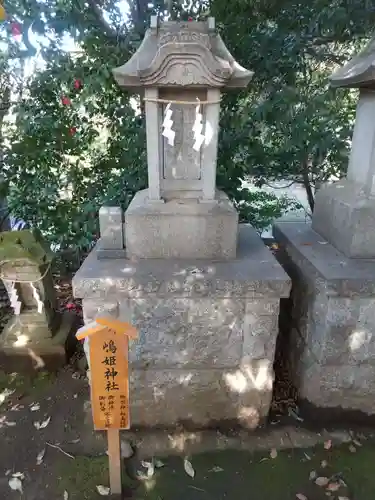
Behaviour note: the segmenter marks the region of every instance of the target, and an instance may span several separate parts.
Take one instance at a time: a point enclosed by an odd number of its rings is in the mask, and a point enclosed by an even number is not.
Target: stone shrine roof
[[[331,79],[331,86],[334,87],[371,88],[375,89],[375,36],[364,49],[347,63],[332,74]]]
[[[226,47],[221,37],[215,30],[215,23],[213,17],[203,22],[178,22],[174,21],[159,23],[154,16],[151,20],[151,27],[147,30],[141,45],[131,58],[124,65],[113,70],[114,77],[119,86],[125,89],[133,88],[138,89],[144,87],[204,87],[219,88],[224,87],[241,88],[246,87],[253,76],[253,72],[246,69],[237,63]]]

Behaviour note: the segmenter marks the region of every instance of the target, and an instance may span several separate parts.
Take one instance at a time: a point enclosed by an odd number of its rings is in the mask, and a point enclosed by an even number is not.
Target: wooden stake
[[[110,488],[111,494],[121,494],[122,490],[121,471],[121,457],[120,438],[120,434],[118,429],[110,429],[107,431],[108,447],[109,466],[109,470]]]

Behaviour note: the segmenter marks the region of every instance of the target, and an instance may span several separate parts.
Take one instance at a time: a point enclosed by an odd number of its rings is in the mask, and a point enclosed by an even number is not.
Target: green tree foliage
[[[289,0],[235,0],[228,2],[219,0],[212,2],[211,14],[223,21],[222,28],[227,45],[241,63],[255,72],[254,79],[248,90],[236,98],[227,98],[224,105],[224,130],[222,148],[226,151],[230,148],[236,159],[238,170],[242,170],[244,176],[249,175],[254,176],[258,186],[273,180],[284,180],[303,185],[306,191],[311,210],[313,210],[315,188],[332,177],[339,178],[345,174],[355,113],[356,93],[342,90],[329,90],[329,75],[361,48],[371,34],[375,18],[375,1],[360,2],[344,0],[331,2],[324,0],[301,1]],[[227,155],[228,164],[234,157]]]
[[[97,211],[103,203],[120,203],[125,209],[135,191],[146,186],[145,130],[142,102],[118,89],[111,75],[110,69],[125,62],[139,45],[152,14],[164,15],[167,7],[174,19],[201,18],[214,15],[228,47],[241,63],[255,72],[254,80],[246,91],[225,95],[222,105],[218,173],[218,185],[226,191],[236,204],[242,220],[250,221],[260,230],[289,207],[288,200],[241,188],[243,179],[253,175],[259,186],[273,180],[284,179],[304,184],[312,208],[315,186],[333,175],[341,176],[345,171],[356,96],[349,92],[329,90],[327,78],[334,68],[359,48],[370,32],[374,9],[372,1],[365,9],[348,0],[299,2],[288,0],[216,0],[190,3],[188,7],[180,1],[155,2],[128,0],[128,14],[119,8],[126,3],[112,0],[17,0],[5,4],[10,20],[1,30],[7,41],[8,60],[29,61],[35,50],[29,27],[43,38],[37,55],[44,65],[25,79],[18,106],[10,109],[16,118],[7,132],[3,172],[7,180],[9,204],[14,213],[36,225],[60,248],[70,246],[87,247],[97,232]],[[25,38],[20,50],[12,37],[12,25],[20,23]],[[67,32],[75,42],[75,51],[67,53],[60,48]]]

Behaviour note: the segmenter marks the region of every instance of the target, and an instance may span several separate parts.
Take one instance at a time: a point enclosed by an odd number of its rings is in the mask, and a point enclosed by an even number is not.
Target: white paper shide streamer
[[[162,135],[167,138],[169,146],[174,146],[175,133],[172,129],[173,122],[172,117],[171,103],[168,103],[165,109],[164,118],[164,120],[162,126],[163,128]]]
[[[30,281],[30,285],[32,289],[34,298],[37,303],[38,313],[41,314],[43,310],[43,303],[41,299],[40,300],[40,295],[38,290]]]
[[[205,139],[205,135],[203,133],[202,135],[203,125],[203,115],[201,112],[201,106],[198,102],[198,104],[196,107],[195,121],[192,129],[194,133],[194,140],[193,149],[198,152],[200,149]]]
[[[18,291],[15,283],[13,281],[10,285],[10,298],[11,306],[14,310],[14,314],[17,316],[20,315],[22,302],[19,299]]]

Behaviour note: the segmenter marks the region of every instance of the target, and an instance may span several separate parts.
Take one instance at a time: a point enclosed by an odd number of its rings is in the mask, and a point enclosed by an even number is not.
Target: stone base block
[[[299,391],[300,398],[319,408],[327,408],[361,412],[375,415],[375,260],[350,259],[338,251],[312,229],[310,225],[302,223],[278,223],[274,229],[274,235],[281,248],[281,257],[293,281],[291,298],[292,304],[290,323],[291,347],[290,353],[295,383]]]
[[[363,191],[363,186],[345,179],[338,182],[324,186],[319,190],[316,196],[314,213],[312,219],[312,228],[334,246],[348,257],[370,259],[375,258],[375,231],[369,229],[375,228],[375,199],[367,197]]]
[[[148,199],[148,190],[144,190],[137,193],[130,204],[125,214],[125,245],[128,258],[189,258],[212,259],[230,259],[236,256],[238,230],[238,214],[226,195],[222,192],[217,192],[217,203],[201,203],[196,199],[174,199],[161,204],[150,203]]]
[[[269,360],[257,360],[249,364],[234,369],[197,368],[176,369],[171,368],[157,369],[141,369],[133,368],[130,375],[131,425],[138,427],[168,428],[181,426],[187,429],[211,428],[228,429],[239,426],[249,429],[254,429],[264,424],[267,417],[272,397],[273,374],[272,365]],[[254,380],[249,374],[250,369],[256,374],[263,372],[262,377]]]
[[[153,427],[167,427],[171,425],[182,425],[186,428],[213,427],[226,425],[231,426],[241,423],[251,428],[255,428],[262,424],[267,416],[272,392],[272,382],[273,378],[271,366],[267,373],[269,384],[258,390],[247,376],[245,370],[237,369],[194,368],[178,369],[145,370],[133,369],[131,377],[131,417],[132,423],[138,426]]]
[[[247,427],[256,427],[267,415],[272,394],[274,353],[277,334],[279,304],[280,298],[289,296],[290,284],[289,278],[253,229],[245,226],[239,231],[239,247],[237,260],[216,262],[204,260],[172,259],[121,260],[98,260],[95,248],[73,279],[74,295],[83,299],[84,322],[91,321],[104,312],[136,326],[138,330],[138,340],[130,343],[129,354],[131,377],[131,419],[134,426],[174,426],[180,423],[198,427],[216,425],[215,422],[238,422]]]
[[[19,320],[19,317],[13,316],[5,327],[0,338],[0,364],[3,370],[7,372],[32,372],[37,369],[41,370],[56,371],[66,364],[67,360],[73,352],[76,343],[75,336],[75,330],[77,322],[77,317],[74,313],[65,312],[61,317],[58,329],[52,337],[46,326],[35,323],[22,325]]]
[[[107,244],[106,240],[101,237],[97,243],[96,247],[97,249],[97,258],[100,259],[125,259],[126,257],[126,252],[125,248],[123,248],[124,243],[122,240],[122,247],[117,249],[113,248],[106,248],[106,244]],[[123,233],[121,229],[121,231],[121,236]]]

